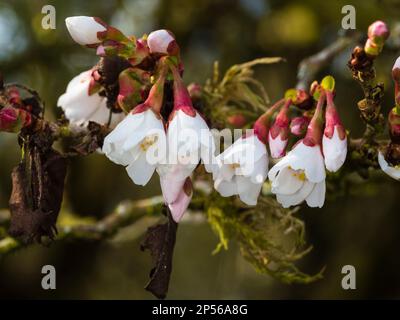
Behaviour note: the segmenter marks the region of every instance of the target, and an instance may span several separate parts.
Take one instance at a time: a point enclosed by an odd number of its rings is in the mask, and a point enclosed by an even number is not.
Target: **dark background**
[[[218,59],[223,70],[233,64],[264,56],[283,56],[288,60],[285,64],[257,67],[257,76],[265,85],[272,100],[280,98],[286,89],[295,86],[298,63],[334,40],[341,25],[341,8],[349,1],[322,1],[212,0],[62,1],[0,1],[0,68],[7,82],[17,81],[37,89],[47,104],[47,117],[59,114],[56,105],[57,97],[63,93],[69,80],[78,73],[91,67],[97,59],[93,51],[74,44],[63,23],[66,17],[76,15],[97,16],[126,33],[138,36],[159,28],[167,28],[174,32],[181,47],[186,71],[184,81],[203,83],[211,74],[212,63]],[[323,209],[302,209],[299,214],[306,222],[308,241],[315,249],[298,264],[305,272],[314,273],[326,266],[324,279],[309,285],[285,285],[268,276],[259,274],[242,258],[235,244],[231,242],[229,251],[213,256],[211,253],[218,241],[207,223],[181,225],[178,234],[169,298],[253,299],[306,298],[398,298],[400,294],[399,254],[400,234],[400,184],[379,172],[373,174],[368,182],[360,181],[339,197],[329,196]],[[49,249],[36,245],[19,251],[0,260],[0,298],[29,298],[124,299],[153,298],[143,289],[151,263],[148,254],[139,251],[139,240],[128,227],[116,240],[102,243],[55,243]],[[134,186],[123,169],[97,154],[86,158],[74,160],[69,171],[63,212],[72,212],[85,216],[99,218],[105,215],[124,199],[140,199],[160,192],[156,178],[145,188]],[[337,80],[337,102],[344,123],[354,137],[362,133],[363,127],[355,105],[363,93],[351,78],[345,65],[351,51],[346,51],[318,76],[331,73]],[[357,13],[357,30],[365,31],[371,22],[382,19],[395,28],[400,12],[400,1],[352,1]],[[15,135],[1,133],[0,138],[0,208],[6,208],[11,186],[9,173],[20,157]],[[386,84],[384,111],[386,115],[393,102],[393,88],[390,77],[390,70],[399,52],[388,50],[377,60],[377,77]],[[50,263],[57,268],[57,291],[41,290],[41,267]],[[355,265],[357,272],[357,290],[344,291],[341,287],[341,267],[348,264]],[[57,30],[42,30],[41,25],[41,7],[48,3],[56,7]],[[400,41],[396,34],[393,40]]]

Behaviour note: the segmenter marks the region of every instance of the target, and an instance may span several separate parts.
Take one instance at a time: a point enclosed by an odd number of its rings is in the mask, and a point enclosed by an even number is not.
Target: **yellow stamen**
[[[236,163],[232,163],[231,165],[230,163],[230,167],[232,170],[236,170],[235,169],[240,167],[240,164]]]
[[[146,152],[149,148],[151,146],[158,140],[158,136],[156,135],[152,135],[154,136],[148,136],[144,138],[140,144],[140,147],[142,151]]]
[[[306,176],[304,172],[304,170],[293,170],[290,166],[288,167],[291,171],[292,169],[292,174],[293,176],[301,181],[305,181],[306,180]]]

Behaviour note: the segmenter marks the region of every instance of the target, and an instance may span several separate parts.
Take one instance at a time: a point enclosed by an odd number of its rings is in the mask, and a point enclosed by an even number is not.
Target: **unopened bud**
[[[308,126],[310,121],[310,118],[306,116],[300,116],[292,119],[290,125],[290,130],[293,135],[297,136],[301,136],[305,135]]]
[[[376,45],[383,45],[385,41],[389,36],[390,32],[386,24],[382,21],[376,21],[370,25],[368,29],[368,38],[373,41]]]
[[[244,115],[237,113],[239,114],[236,114],[232,115],[227,118],[228,123],[232,125],[233,127],[238,128],[242,128],[247,122],[246,117],[245,119]]]
[[[18,109],[11,107],[6,107],[0,110],[0,131],[11,132],[19,132],[22,128],[27,126],[31,124],[31,115],[24,110]]]
[[[157,30],[150,33],[147,39],[147,43],[151,53],[158,53],[172,55],[177,55],[179,52],[179,47],[176,41],[174,35],[170,31],[163,29]]]

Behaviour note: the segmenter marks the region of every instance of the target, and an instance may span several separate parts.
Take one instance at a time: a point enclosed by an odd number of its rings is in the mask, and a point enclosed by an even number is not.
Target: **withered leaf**
[[[11,214],[11,218],[9,230],[9,234],[20,239],[24,242],[41,241],[42,236],[46,236],[53,240],[56,231],[56,223],[62,200],[64,188],[64,184],[67,168],[67,159],[53,149],[41,150],[34,146],[26,149],[24,158],[18,166],[13,169],[12,176],[12,192],[9,203]]]
[[[166,213],[168,220],[167,222],[150,227],[147,231],[144,239],[141,245],[141,250],[143,251],[147,249],[149,250],[153,260],[154,266],[150,272],[150,280],[145,288],[160,299],[165,299],[168,289],[170,277],[172,270],[172,261],[178,224],[174,221],[170,212],[169,208],[165,206]]]

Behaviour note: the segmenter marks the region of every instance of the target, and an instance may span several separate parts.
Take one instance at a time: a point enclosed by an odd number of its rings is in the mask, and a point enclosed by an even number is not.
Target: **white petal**
[[[252,183],[250,179],[245,177],[239,176],[236,177],[237,181],[237,188],[240,200],[242,201],[248,205],[249,205],[253,206],[257,204],[257,200],[260,193],[262,187],[262,183]]]
[[[265,180],[267,176],[268,170],[268,157],[265,155],[260,158],[254,163],[254,168],[251,172],[251,177],[250,177],[252,182],[257,184],[264,183]]]
[[[330,139],[324,135],[322,141],[325,163],[326,169],[332,172],[337,172],[343,164],[346,158],[347,152],[347,138],[341,140],[336,126],[335,126],[333,135]]]
[[[91,80],[91,76],[92,70],[83,72],[72,79],[68,85],[65,93],[59,97],[57,104],[59,106],[64,110],[65,116],[69,119],[71,124],[83,124],[89,121],[93,121],[101,124],[105,124],[108,122],[110,111],[106,105],[106,98],[99,95],[96,93],[89,96],[89,87]]]
[[[165,135],[162,121],[158,118],[151,109],[138,114],[143,114],[140,125],[135,124],[135,130],[133,134],[127,139],[123,145],[123,149],[127,151],[132,148],[140,142],[146,137],[152,135]]]
[[[201,134],[202,130],[209,131],[207,125],[198,113],[193,117],[186,114],[182,110],[178,110],[169,124],[167,133],[168,151],[168,162],[171,166],[178,165],[185,169],[179,172],[186,172],[186,176],[181,179],[188,177],[196,167],[200,161],[202,142]],[[203,152],[207,152],[204,149]]]
[[[303,202],[309,195],[312,191],[314,187],[315,184],[311,182],[307,181],[305,181],[303,185],[296,193],[288,195],[278,194],[277,195],[277,201],[282,204],[283,207],[286,208],[297,205]]]
[[[147,42],[150,49],[150,52],[155,53],[161,53],[168,54],[168,45],[175,40],[171,33],[167,30],[163,29],[159,30],[157,30],[150,33],[147,39]]]
[[[84,45],[89,45],[99,43],[100,41],[97,36],[97,32],[101,32],[106,30],[106,28],[97,22],[93,17],[83,16],[76,16],[72,17],[69,17],[65,20],[67,28],[73,40],[79,44]]]
[[[299,142],[281,161],[286,158],[287,163],[295,170],[304,170],[307,178],[311,182],[316,183],[320,182],[325,179],[326,175],[325,170],[324,159],[322,155],[320,145],[311,146],[306,146],[303,142]]]
[[[153,174],[155,170],[155,166],[149,164],[146,159],[146,154],[143,152],[141,152],[138,158],[127,167],[126,169],[130,178],[132,179],[135,184],[143,186],[147,184]]]
[[[391,177],[396,180],[400,180],[400,168],[391,166],[385,159],[383,154],[380,151],[378,154],[378,161],[381,168],[385,173]]]
[[[279,172],[276,178],[272,181],[271,186],[271,192],[277,194],[288,195],[296,193],[303,185],[304,181],[296,177],[296,173],[292,169],[285,167]]]
[[[160,175],[160,183],[162,192],[164,199],[167,204],[170,204],[177,200],[178,197],[182,190],[185,180],[180,180],[176,179],[170,174],[169,174],[165,176]]]
[[[313,190],[310,194],[306,199],[307,205],[310,207],[317,207],[322,208],[324,204],[325,200],[326,186],[325,181],[315,184]]]
[[[182,217],[189,205],[193,194],[192,191],[188,196],[182,187],[181,190],[177,198],[173,203],[169,204],[169,208],[171,212],[173,218],[175,222],[179,223]]]
[[[282,140],[280,135],[279,135],[274,138],[276,139],[272,138],[271,133],[269,133],[269,146],[272,158],[280,158],[285,154],[285,150],[288,142],[288,139]]]
[[[107,157],[112,161],[118,164],[124,165],[128,165],[133,159],[131,159],[133,153],[123,150],[123,145],[127,139],[134,135],[137,126],[141,124],[143,120],[143,115],[139,114],[134,114],[136,115],[129,114],[111,133],[107,135],[104,141],[102,150]]]
[[[251,136],[237,139],[234,143],[221,154],[218,157],[225,163],[230,164],[237,163],[243,166],[247,163],[253,163],[257,161],[261,156],[268,154],[265,145],[254,135]]]
[[[214,188],[219,192],[221,196],[226,197],[228,197],[237,194],[237,186],[236,181],[232,181],[230,182],[219,179],[217,180],[216,180],[214,184]]]

